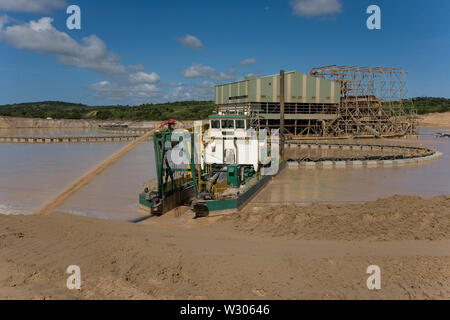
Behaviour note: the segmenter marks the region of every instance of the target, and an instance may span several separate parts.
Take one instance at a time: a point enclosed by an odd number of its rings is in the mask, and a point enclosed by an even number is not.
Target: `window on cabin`
[[[216,129],[220,129],[220,120],[211,120],[211,128]]]
[[[236,128],[237,129],[245,129],[245,121],[243,120],[235,120]]]
[[[221,120],[222,129],[234,129],[234,120]]]

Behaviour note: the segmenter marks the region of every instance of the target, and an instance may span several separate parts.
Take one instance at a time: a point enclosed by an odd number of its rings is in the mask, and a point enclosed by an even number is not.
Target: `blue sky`
[[[450,96],[450,24],[448,20],[450,0],[409,1],[393,0],[379,1],[323,0],[171,1],[113,0],[81,0],[68,2],[64,0],[0,0],[0,104],[47,100],[59,100],[92,104],[134,104],[193,99],[212,99],[214,85],[242,78],[249,74],[273,74],[282,69],[308,73],[312,67],[334,64],[401,67],[409,73],[408,82],[409,96]],[[81,30],[69,30],[66,25],[66,7],[73,3],[81,8]],[[374,3],[381,8],[381,30],[368,30],[366,26],[366,8]]]

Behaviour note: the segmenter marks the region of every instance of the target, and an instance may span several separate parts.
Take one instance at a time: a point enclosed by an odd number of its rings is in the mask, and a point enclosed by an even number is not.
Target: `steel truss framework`
[[[337,110],[338,117],[336,121],[328,123],[326,135],[358,134],[391,135],[411,133],[415,131],[415,114],[406,112],[403,104],[404,98],[407,93],[406,81],[407,73],[400,68],[384,67],[373,67],[339,66],[335,65],[311,69],[310,75],[341,82],[341,100]]]
[[[311,69],[310,75],[341,82],[341,98],[339,104],[321,104],[285,103],[285,126],[286,134],[297,136],[301,135],[326,137],[333,136],[372,135],[379,136],[400,135],[414,132],[416,113],[406,113],[403,103],[404,98],[407,93],[406,82],[406,72],[399,68],[340,66],[329,66]],[[219,105],[217,111],[227,114],[247,114],[251,116],[251,126],[257,129],[265,128],[270,129],[279,127],[280,104],[269,102]]]

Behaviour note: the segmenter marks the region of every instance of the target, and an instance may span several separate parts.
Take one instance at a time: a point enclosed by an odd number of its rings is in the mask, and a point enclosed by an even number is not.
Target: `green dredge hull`
[[[179,206],[191,202],[193,199],[192,207],[197,217],[204,216],[211,216],[235,212],[236,211],[241,209],[269,183],[272,178],[279,174],[286,167],[286,163],[284,160],[280,165],[278,173],[275,175],[269,175],[261,176],[259,180],[245,191],[234,197],[216,200],[205,200],[195,201],[193,195],[192,188],[187,188],[183,191],[177,192],[163,199],[161,205],[158,210],[153,206],[152,202],[148,201],[148,194],[143,192],[139,196],[139,201],[140,207],[147,210],[150,209],[150,213],[158,214],[162,214]]]
[[[139,194],[139,204],[140,208],[146,211],[150,210],[149,211],[150,214],[160,215],[180,206],[191,202],[193,198],[193,186],[186,186],[184,189],[176,191],[165,197],[161,201],[157,206],[154,202],[149,200],[148,193],[143,192]]]
[[[156,177],[153,182],[144,187],[139,197],[139,205],[146,210],[149,215],[161,215],[179,206],[189,204],[197,217],[206,216],[239,210],[249,201],[275,176],[285,167],[285,162],[276,157],[272,158],[269,151],[267,155],[270,159],[270,163],[255,169],[256,165],[249,160],[244,164],[235,161],[219,163],[209,160],[211,164],[205,161],[203,166],[196,162],[196,148],[194,143],[197,138],[192,131],[185,136],[173,135],[173,128],[169,125],[168,129],[156,131],[153,136],[153,141],[155,153]],[[171,154],[174,150],[185,156],[186,166],[180,166],[170,161]],[[278,172],[274,175],[263,175],[264,171],[269,170],[274,163],[279,163]],[[253,149],[259,145],[252,144]],[[260,152],[259,149],[252,152]],[[259,161],[255,157],[254,161]]]
[[[193,205],[193,209],[197,217],[204,216],[211,216],[223,214],[230,213],[240,210],[270,182],[270,181],[284,169],[286,165],[286,161],[282,161],[280,165],[278,173],[275,175],[269,175],[261,176],[259,180],[253,185],[245,191],[234,197],[226,199],[210,200],[203,200]]]

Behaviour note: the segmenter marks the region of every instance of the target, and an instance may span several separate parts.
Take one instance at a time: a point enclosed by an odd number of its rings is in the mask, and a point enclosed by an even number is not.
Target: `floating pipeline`
[[[372,161],[395,160],[399,160],[414,159],[433,155],[436,152],[432,151],[433,152],[428,152],[421,155],[396,155],[366,156],[362,156],[340,157],[322,157],[316,158],[318,157],[312,158],[307,157],[301,158],[288,158],[287,161],[289,162],[293,161],[302,162],[318,162],[331,161],[335,162],[340,161]]]
[[[439,132],[435,134],[436,137],[443,138],[450,138],[450,133],[441,133]]]
[[[426,157],[436,154],[436,150],[428,148],[422,147],[399,145],[393,145],[371,144],[367,145],[353,144],[334,144],[312,143],[305,143],[293,143],[296,145],[304,146],[311,149],[313,146],[318,147],[328,146],[329,147],[335,147],[342,150],[346,147],[358,147],[358,151],[365,150],[362,148],[369,148],[366,151],[373,151],[374,147],[379,149],[381,151],[388,149],[400,149],[403,151],[407,151],[414,152],[414,154],[396,154],[374,155],[359,155],[344,157],[346,156],[324,157],[307,157],[292,158],[292,157],[285,159],[289,162],[322,162],[329,161],[333,162],[346,161],[372,161],[395,160],[401,160],[414,159]],[[351,149],[346,151],[353,150]]]

